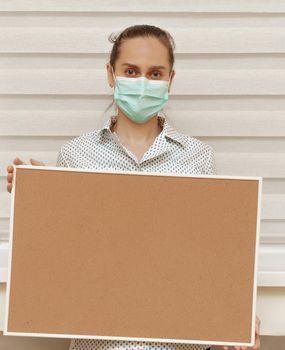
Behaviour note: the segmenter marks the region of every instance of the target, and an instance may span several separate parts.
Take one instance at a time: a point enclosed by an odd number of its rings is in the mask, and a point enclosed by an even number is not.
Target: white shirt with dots
[[[58,154],[56,166],[65,167],[83,168],[93,170],[108,170],[131,171],[158,172],[177,174],[216,174],[216,166],[212,147],[198,139],[182,133],[175,129],[164,116],[158,114],[158,122],[162,130],[140,160],[129,150],[121,143],[116,133],[111,131],[111,128],[116,121],[116,116],[110,116],[103,128],[91,131],[77,137],[69,141],[62,145]],[[99,339],[87,339],[75,338],[71,340],[69,350],[184,350],[202,350],[210,348],[212,344],[193,344],[171,343],[119,340]]]

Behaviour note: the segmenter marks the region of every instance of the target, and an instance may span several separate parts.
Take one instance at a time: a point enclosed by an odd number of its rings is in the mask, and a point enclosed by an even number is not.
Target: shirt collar
[[[162,136],[166,137],[178,142],[178,143],[184,147],[186,146],[187,136],[181,133],[170,125],[165,117],[161,115],[158,115],[158,121],[163,128],[161,132]],[[100,141],[102,140],[102,136],[105,131],[106,130],[107,130],[112,133],[111,128],[114,122],[115,123],[117,116],[115,115],[111,115],[108,119],[104,126],[99,130],[99,137]]]

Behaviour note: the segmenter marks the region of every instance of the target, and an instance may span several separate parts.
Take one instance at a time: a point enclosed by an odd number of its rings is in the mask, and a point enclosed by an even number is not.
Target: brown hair
[[[113,45],[110,55],[110,63],[115,72],[115,63],[118,58],[120,53],[120,49],[122,42],[128,39],[139,37],[155,37],[167,48],[168,52],[168,58],[170,66],[170,72],[172,71],[174,64],[174,54],[173,52],[175,48],[175,43],[173,38],[168,31],[162,29],[153,25],[147,25],[144,24],[140,25],[134,25],[126,28],[118,35],[111,33],[108,38],[108,39]]]

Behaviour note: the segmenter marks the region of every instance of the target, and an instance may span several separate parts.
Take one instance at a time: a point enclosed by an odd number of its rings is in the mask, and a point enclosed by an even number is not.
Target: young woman
[[[57,166],[88,168],[96,170],[112,170],[156,172],[165,172],[181,174],[215,174],[216,170],[212,147],[200,140],[180,132],[173,127],[166,116],[162,111],[168,100],[168,96],[174,75],[174,56],[173,52],[175,45],[173,39],[169,33],[155,26],[149,25],[136,25],[127,28],[117,37],[109,38],[113,45],[109,61],[106,66],[109,85],[114,89],[114,101],[117,109],[115,114],[110,116],[103,127],[81,135],[62,145],[57,158]],[[188,344],[106,340],[71,339],[70,350],[86,350],[135,349],[146,350],[151,349],[188,350],[195,349],[199,350],[210,349],[210,344]],[[8,166],[7,189],[10,193],[12,186],[13,168]],[[256,343],[253,349],[259,349],[259,319],[257,318],[257,330]],[[44,165],[44,163],[31,159],[31,165]],[[14,164],[24,164],[20,159],[16,157]]]

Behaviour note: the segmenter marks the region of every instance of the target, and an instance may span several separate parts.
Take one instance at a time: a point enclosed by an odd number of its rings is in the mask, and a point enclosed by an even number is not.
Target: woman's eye
[[[157,71],[155,71],[154,73],[153,71],[153,76],[156,78],[161,76],[161,73]]]
[[[128,75],[133,75],[135,75],[131,73],[131,74],[128,73],[131,72],[135,72],[134,69],[127,69],[127,71],[126,71]]]

